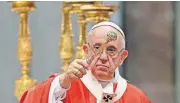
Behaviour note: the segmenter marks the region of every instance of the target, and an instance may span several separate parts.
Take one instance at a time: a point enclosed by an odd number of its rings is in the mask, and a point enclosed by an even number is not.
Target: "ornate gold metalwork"
[[[82,59],[84,56],[84,52],[82,48],[83,44],[87,43],[86,42],[86,28],[87,22],[84,20],[86,19],[85,16],[80,8],[80,7],[84,5],[84,6],[87,5],[92,5],[96,2],[90,1],[83,1],[85,2],[81,1],[73,1],[69,2],[66,2],[71,5],[72,9],[71,7],[71,13],[73,13],[78,14],[79,18],[78,22],[80,27],[80,31],[78,44],[76,52],[76,58],[78,59]]]
[[[70,19],[71,21],[70,10],[72,8],[70,8],[68,3],[64,2],[63,3],[63,7],[62,9],[63,13],[62,18],[61,33],[61,39],[59,47],[60,51],[60,55],[63,63],[63,65],[62,69],[65,71],[66,71],[68,66],[72,59],[74,54],[73,42],[72,37],[72,25]]]
[[[19,32],[18,49],[18,57],[20,61],[22,67],[21,71],[22,73],[21,77],[17,80],[15,82],[15,95],[18,99],[19,100],[23,93],[28,89],[32,87],[36,84],[36,80],[28,76],[29,69],[28,65],[32,57],[32,51],[30,39],[30,33],[28,25],[28,12],[34,10],[35,10],[35,6],[34,2],[26,1],[16,1],[12,2],[12,11],[16,11],[20,16],[20,25]]]
[[[103,1],[95,1],[95,3],[93,4],[98,5],[103,5],[104,4]]]
[[[79,21],[78,21],[80,25],[80,31],[78,32],[80,32],[79,36],[79,40],[78,45],[76,52],[76,57],[77,59],[81,59],[85,56],[84,52],[82,48],[83,44],[86,44],[86,26],[87,24],[85,20],[85,15],[81,14],[79,14]]]
[[[113,10],[117,10],[118,8],[118,7],[111,5],[109,6],[101,5],[99,2],[98,5],[94,5],[82,6],[81,9],[82,11],[83,9],[83,13],[86,14],[87,18],[86,16],[86,20],[87,22],[91,21],[98,22],[105,21],[109,21],[110,19],[110,15],[115,11]]]

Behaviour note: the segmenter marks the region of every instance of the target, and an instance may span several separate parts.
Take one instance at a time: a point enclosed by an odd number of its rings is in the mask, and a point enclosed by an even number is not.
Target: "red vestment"
[[[63,103],[96,103],[96,99],[86,87],[80,79],[72,82],[71,87],[67,92],[66,97],[63,101]],[[21,98],[20,103],[48,103],[49,90],[50,90],[51,83],[55,77],[56,76],[51,76],[49,79],[43,82],[36,86],[37,87],[32,88],[26,92],[25,92]],[[121,98],[117,101],[114,103],[152,103],[149,100],[142,91],[131,84],[128,83],[126,90]]]

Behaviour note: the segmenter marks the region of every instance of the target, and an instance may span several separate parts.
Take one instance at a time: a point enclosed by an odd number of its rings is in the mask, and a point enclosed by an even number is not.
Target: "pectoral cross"
[[[103,93],[102,100],[102,102],[100,103],[115,103],[113,101],[113,97],[116,95],[112,94]]]

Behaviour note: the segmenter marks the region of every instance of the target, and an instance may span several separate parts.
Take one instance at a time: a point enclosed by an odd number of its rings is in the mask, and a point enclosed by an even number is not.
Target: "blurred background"
[[[127,79],[133,84],[142,89],[147,95],[153,103],[180,103],[180,74],[180,51],[180,2],[167,2],[169,1],[161,2],[154,1],[148,2],[124,2],[115,1],[111,2],[105,1],[104,4],[109,5],[115,5],[121,8],[115,11],[111,16],[111,20],[120,26],[124,30],[126,37],[127,48],[130,54],[120,70],[123,77]],[[29,67],[31,68],[29,74],[32,78],[36,79],[38,83],[47,79],[50,74],[57,72],[62,72],[61,65],[62,67],[62,62],[60,58],[58,47],[60,41],[62,18],[62,2],[35,2],[37,9],[29,14],[29,21],[30,33],[33,55]],[[15,81],[21,76],[21,67],[20,62],[18,59],[17,52],[19,25],[19,15],[16,13],[11,11],[12,6],[12,2],[0,2],[0,103],[17,103],[18,101],[14,95],[15,85]],[[77,23],[78,17],[77,15],[72,15],[72,21],[73,39],[75,47],[77,47],[79,35],[79,24]],[[87,32],[93,24],[89,23],[87,27]]]

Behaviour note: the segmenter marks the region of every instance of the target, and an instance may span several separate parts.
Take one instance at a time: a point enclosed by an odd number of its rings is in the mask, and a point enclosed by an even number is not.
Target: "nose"
[[[104,62],[107,61],[108,61],[108,57],[106,51],[107,50],[103,50],[100,56],[100,60]]]

